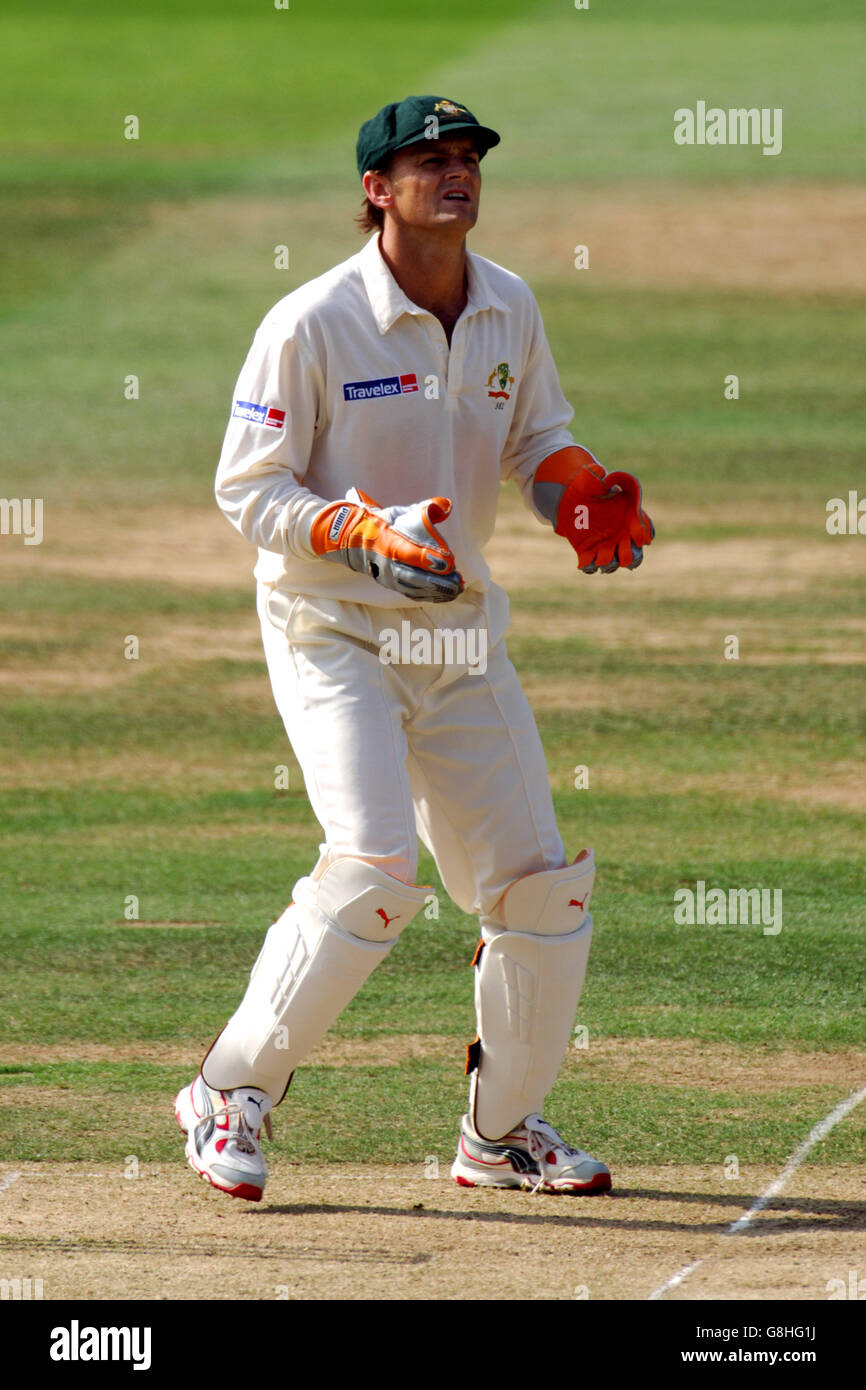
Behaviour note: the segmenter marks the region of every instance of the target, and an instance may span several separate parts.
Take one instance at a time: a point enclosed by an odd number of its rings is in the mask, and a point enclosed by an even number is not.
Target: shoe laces
[[[539,1179],[531,1191],[530,1196],[536,1194],[555,1173],[562,1158],[580,1156],[580,1151],[571,1147],[554,1128],[539,1115],[535,1114],[526,1117],[523,1127],[526,1131],[529,1150],[539,1169]]]
[[[256,1154],[261,1131],[254,1131],[249,1122],[243,1106],[235,1101],[227,1101],[223,1104],[212,1108],[194,1123],[196,1130],[212,1119],[217,1120],[225,1115],[229,1120],[230,1134],[238,1150],[243,1153]],[[273,1134],[270,1114],[266,1112],[263,1117],[263,1123],[268,1139],[272,1140]],[[231,1121],[236,1119],[236,1124],[232,1126]]]

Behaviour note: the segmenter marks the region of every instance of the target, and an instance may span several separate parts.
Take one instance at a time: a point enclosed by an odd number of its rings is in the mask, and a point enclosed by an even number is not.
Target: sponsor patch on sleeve
[[[251,423],[260,424],[279,429],[283,427],[285,420],[285,411],[276,408],[241,400],[236,400],[234,405],[233,416],[244,419]]]

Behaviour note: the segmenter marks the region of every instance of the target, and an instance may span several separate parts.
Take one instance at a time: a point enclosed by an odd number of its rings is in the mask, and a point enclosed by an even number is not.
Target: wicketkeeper
[[[587,848],[569,863],[556,824],[544,756],[534,720],[506,651],[507,597],[490,578],[482,553],[494,530],[500,482],[515,483],[530,511],[572,545],[583,573],[637,567],[654,532],[632,475],[606,471],[568,432],[573,412],[563,397],[534,296],[518,276],[466,250],[466,236],[477,220],[483,155],[501,139],[460,104],[437,96],[414,96],[386,106],[361,128],[356,150],[369,240],[358,254],[282,299],[264,319],[242,369],[217,475],[216,496],[225,515],[257,549],[258,609],[273,692],[324,836],[317,864],[294,887],[292,901],[267,934],[244,998],[175,1102],[191,1166],[221,1191],[258,1201],[267,1175],[259,1129],[286,1094],[293,1073],[426,903],[430,887],[416,884],[418,835],[432,852],[448,895],[481,923],[474,967],[478,1038],[468,1049],[470,1092],[451,1175],[458,1183],[592,1194],[611,1187],[607,1166],[566,1142],[541,1115],[569,1042],[590,948],[594,855]],[[438,657],[430,665],[383,660],[385,634],[406,631],[453,637],[427,646]],[[485,663],[460,657],[484,649]]]

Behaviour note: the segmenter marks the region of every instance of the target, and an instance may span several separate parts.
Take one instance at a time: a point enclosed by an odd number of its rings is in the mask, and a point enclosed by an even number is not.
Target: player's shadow
[[[736,1209],[734,1217],[699,1224],[702,1233],[723,1234],[740,1214],[747,1212],[759,1194],[717,1194],[638,1188],[579,1198],[560,1196],[553,1199],[558,1210],[501,1212],[449,1210],[427,1205],[395,1206],[347,1203],[290,1203],[246,1210],[243,1214],[251,1217],[321,1215],[347,1216],[352,1214],[456,1222],[485,1222],[495,1224],[668,1231],[695,1232],[695,1223],[690,1220],[634,1218],[610,1211],[610,1205],[637,1201],[725,1207]],[[799,1198],[779,1199],[761,1211],[740,1235],[775,1235],[813,1230],[866,1230],[866,1202],[814,1197]],[[514,1201],[550,1202],[551,1197],[528,1198],[526,1193],[513,1192]],[[579,1202],[579,1211],[573,1214],[562,1213],[561,1204]]]

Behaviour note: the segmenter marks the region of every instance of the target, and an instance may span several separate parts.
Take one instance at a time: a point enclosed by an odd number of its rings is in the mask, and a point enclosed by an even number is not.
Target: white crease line
[[[838,1104],[826,1117],[815,1125],[806,1138],[796,1149],[779,1175],[757,1199],[748,1210],[727,1228],[723,1235],[727,1236],[739,1233],[750,1225],[754,1217],[782,1192],[791,1177],[815,1144],[825,1137],[849,1112],[866,1099],[865,1086]],[[681,1269],[650,1294],[648,1301],[660,1300],[665,1293],[683,1283],[689,1275],[706,1262],[706,1257]]]
[[[12,1185],[15,1181],[21,1177],[20,1172],[13,1172],[6,1177],[0,1180],[0,1192],[2,1192]]]
[[[649,1295],[648,1301],[657,1301],[666,1293],[685,1281],[689,1275],[706,1262],[706,1257],[684,1267]]]

